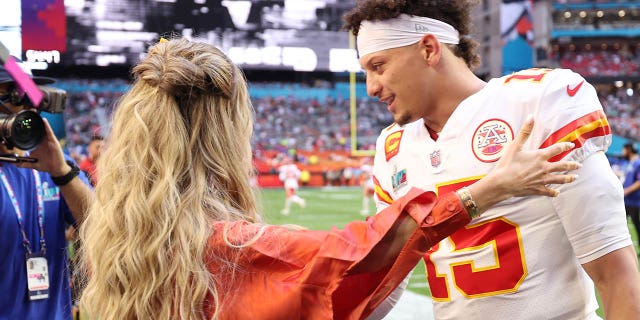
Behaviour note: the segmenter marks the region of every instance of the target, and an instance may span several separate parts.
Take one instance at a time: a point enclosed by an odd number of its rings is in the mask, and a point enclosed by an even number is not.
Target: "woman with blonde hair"
[[[532,194],[552,196],[558,192],[546,186],[573,181],[576,177],[563,171],[577,169],[575,162],[548,163],[546,159],[571,147],[567,142],[540,150],[521,150],[534,122],[529,122],[493,172],[470,187],[468,192],[453,192],[436,197],[434,193],[416,189],[375,216],[348,224],[343,230],[313,231],[269,225],[262,221],[250,183],[252,168],[250,144],[253,122],[253,112],[244,75],[221,51],[207,44],[174,38],[154,45],[144,59],[133,68],[134,84],[118,103],[111,132],[97,169],[101,176],[96,188],[97,197],[81,230],[87,285],[81,300],[82,307],[95,319],[359,319],[367,317],[402,281],[430,246],[463,226],[490,206],[511,197]]]

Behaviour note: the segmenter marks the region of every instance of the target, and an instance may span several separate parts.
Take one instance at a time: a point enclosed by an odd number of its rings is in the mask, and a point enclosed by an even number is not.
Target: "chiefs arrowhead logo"
[[[488,163],[497,161],[501,157],[506,145],[514,139],[514,134],[510,125],[505,121],[501,119],[489,119],[479,125],[474,134],[472,140],[472,150],[477,159],[483,162]]]
[[[573,88],[570,88],[569,84],[568,86],[567,84],[566,90],[567,94],[571,97],[575,96],[575,95],[579,90],[584,82],[584,80],[583,80]]]

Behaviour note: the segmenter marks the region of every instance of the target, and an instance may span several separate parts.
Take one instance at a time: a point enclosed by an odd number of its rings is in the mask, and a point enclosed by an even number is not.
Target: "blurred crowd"
[[[624,50],[593,50],[591,51],[578,52],[576,51],[567,51],[559,57],[559,63],[560,67],[573,70],[586,77],[597,76],[639,76],[640,57],[632,52]]]
[[[256,114],[254,137],[254,150],[263,151],[278,151],[289,154],[289,150],[312,151],[351,151],[351,103],[349,99],[338,95],[334,96],[327,95],[323,98],[311,97],[297,97],[293,89],[289,95],[251,97]],[[128,81],[121,79],[97,80],[75,79],[73,80],[60,80],[55,84],[68,92],[67,107],[64,114],[65,136],[65,144],[71,154],[81,159],[87,155],[87,146],[93,136],[106,136],[109,130],[111,113],[119,98],[127,87]],[[374,99],[364,97],[356,100],[354,106],[356,110],[357,126],[356,144],[359,150],[374,150],[377,136],[381,130],[392,122],[392,118],[381,103]],[[275,87],[272,83],[256,83],[251,86],[256,89]],[[326,89],[327,83],[318,83],[318,89]]]
[[[289,95],[252,97],[256,115],[254,138],[254,148],[259,154],[263,151],[275,151],[291,155],[291,150],[307,151],[351,151],[351,103],[347,97],[329,95],[323,98],[310,97],[298,98],[293,89]],[[82,158],[88,154],[87,147],[92,137],[97,135],[106,136],[109,130],[111,113],[118,99],[127,87],[128,81],[121,79],[97,80],[78,79],[60,81],[55,85],[69,92],[64,118],[66,136],[65,141],[69,152]],[[613,133],[640,142],[640,99],[637,92],[622,88],[617,90],[599,90],[601,102],[609,118]],[[367,97],[357,98],[355,103],[357,126],[357,150],[374,150],[377,136],[382,129],[392,122],[392,118],[381,103]],[[252,88],[272,88],[274,84],[259,84],[252,84]],[[319,87],[326,89],[327,84],[323,83]]]
[[[635,91],[631,88],[621,88],[617,90],[606,90],[599,91],[600,100],[608,117],[609,123],[614,134],[636,141],[640,141],[640,103],[639,92]]]
[[[256,149],[261,150],[295,149],[304,151],[347,150],[351,150],[350,103],[348,99],[341,97],[327,97],[323,100],[315,99],[300,99],[291,94],[290,96],[254,98],[253,103],[256,113],[255,135],[254,140]],[[356,112],[358,136],[358,149],[373,150],[375,146],[375,140],[380,130],[392,122],[392,118],[380,104],[374,100],[365,98],[356,100]]]

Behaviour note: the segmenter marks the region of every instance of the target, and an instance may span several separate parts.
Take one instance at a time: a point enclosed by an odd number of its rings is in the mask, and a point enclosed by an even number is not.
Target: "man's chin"
[[[415,118],[408,114],[394,114],[394,119],[395,123],[401,126],[403,126],[407,124],[415,121],[419,119],[420,118],[416,117]]]

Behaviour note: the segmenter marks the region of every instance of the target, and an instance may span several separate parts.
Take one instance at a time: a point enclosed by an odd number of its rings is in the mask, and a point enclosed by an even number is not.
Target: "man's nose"
[[[374,76],[371,76],[367,75],[366,80],[366,84],[367,94],[371,97],[377,97],[379,93],[380,89],[379,81],[376,80]]]

